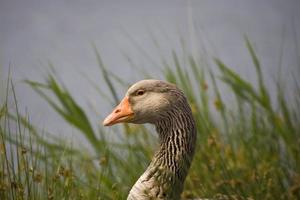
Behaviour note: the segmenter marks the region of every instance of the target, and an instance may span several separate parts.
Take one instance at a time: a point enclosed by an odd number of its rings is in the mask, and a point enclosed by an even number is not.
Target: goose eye
[[[137,96],[141,96],[146,92],[143,90],[138,90],[136,93]]]

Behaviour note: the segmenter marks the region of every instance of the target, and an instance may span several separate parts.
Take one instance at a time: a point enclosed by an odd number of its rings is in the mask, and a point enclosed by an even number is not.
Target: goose
[[[127,200],[169,199],[175,200],[179,199],[183,189],[184,182],[191,164],[194,154],[196,143],[196,131],[195,122],[188,102],[183,92],[173,84],[158,80],[142,80],[132,85],[128,90],[125,96],[118,106],[104,119],[103,126],[111,126],[118,123],[129,123],[140,124],[149,123],[154,125],[158,134],[159,146],[146,170],[132,187],[128,195]]]

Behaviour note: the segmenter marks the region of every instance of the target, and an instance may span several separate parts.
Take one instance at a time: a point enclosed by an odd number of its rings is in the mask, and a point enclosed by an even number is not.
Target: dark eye
[[[138,90],[136,93],[137,96],[141,96],[146,92],[143,90]]]

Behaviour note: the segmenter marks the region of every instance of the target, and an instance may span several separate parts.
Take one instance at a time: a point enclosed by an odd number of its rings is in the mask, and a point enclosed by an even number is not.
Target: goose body
[[[169,199],[175,200],[180,198],[183,188],[184,182],[191,164],[195,150],[196,134],[195,124],[190,107],[182,91],[172,84],[158,80],[144,80],[138,82],[129,88],[123,100],[104,121],[103,124],[107,126],[122,122],[139,124],[146,123],[150,123],[155,126],[159,137],[159,148],[155,153],[150,164],[146,170],[137,181],[131,189],[127,198],[129,200]]]

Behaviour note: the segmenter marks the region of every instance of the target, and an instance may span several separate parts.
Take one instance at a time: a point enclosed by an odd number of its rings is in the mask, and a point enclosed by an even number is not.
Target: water
[[[57,0],[52,1],[30,0],[1,0],[0,5],[0,61],[2,80],[7,76],[9,66],[11,62],[11,73],[16,86],[16,90],[21,112],[28,111],[32,122],[40,127],[63,137],[70,138],[70,134],[76,135],[76,130],[70,127],[38,96],[22,81],[26,79],[44,81],[46,75],[50,70],[48,64],[49,60],[55,67],[56,72],[75,97],[78,102],[87,109],[96,127],[112,107],[91,87],[86,77],[99,85],[105,91],[109,91],[104,85],[91,43],[95,44],[98,48],[106,65],[117,74],[129,82],[134,82],[143,78],[124,57],[123,53],[129,55],[135,65],[150,72],[155,78],[163,78],[160,69],[160,55],[170,57],[170,52],[172,48],[180,52],[181,48],[179,37],[184,37],[187,42],[188,49],[196,55],[217,56],[251,81],[255,81],[254,70],[249,56],[244,44],[243,35],[246,34],[254,42],[257,53],[261,59],[264,73],[267,77],[267,84],[270,90],[274,89],[273,78],[277,75],[279,63],[283,63],[282,76],[289,83],[292,74],[299,74],[299,52],[295,43],[300,41],[300,5],[299,1],[288,0],[284,1],[276,0],[262,1],[258,0],[248,1],[229,0],[225,1],[201,0],[185,1],[179,0],[165,1],[153,0],[107,1]],[[158,41],[161,48],[158,52],[153,42],[153,37]],[[120,97],[125,93],[125,88],[118,87],[118,93]],[[211,61],[211,56],[205,58]],[[281,51],[284,53],[281,58]]]

